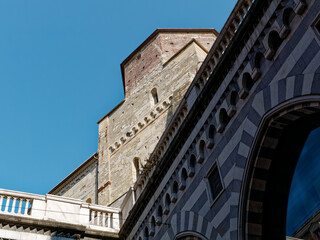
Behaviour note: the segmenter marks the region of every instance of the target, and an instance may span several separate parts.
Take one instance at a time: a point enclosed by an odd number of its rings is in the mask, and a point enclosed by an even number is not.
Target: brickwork
[[[180,33],[176,32],[162,32],[158,34],[137,52],[133,55],[128,58],[122,65],[123,70],[124,74],[125,84],[125,92],[126,96],[132,95],[131,90],[136,88],[139,81],[147,76],[150,72],[155,71],[159,71],[155,69],[162,65],[166,62],[186,45],[192,39],[197,40],[206,51],[210,51],[209,50],[215,38],[215,34],[209,32],[195,33],[189,32],[191,33],[183,32]]]

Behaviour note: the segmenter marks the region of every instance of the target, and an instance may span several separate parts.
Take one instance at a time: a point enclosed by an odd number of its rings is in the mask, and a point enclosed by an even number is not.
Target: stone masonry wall
[[[146,75],[139,80],[139,84],[130,89],[130,94],[126,95],[125,101],[115,110],[99,123],[99,204],[111,204],[127,192],[130,186],[135,182],[137,173],[134,159],[139,160],[139,169],[144,164],[146,159],[149,157],[162,134],[174,111],[195,75],[199,66],[207,53],[196,42],[192,42],[184,49],[167,63],[160,62]],[[151,92],[156,87],[159,102],[155,104]],[[162,60],[168,58],[168,55],[160,57]],[[161,35],[157,37],[170,37]],[[187,41],[184,42],[190,42],[192,38]]]
[[[56,195],[73,198],[80,199],[84,201],[91,199],[91,202],[94,203],[98,200],[96,199],[97,195],[96,193],[97,167],[97,162],[95,161],[90,165],[83,170],[76,176],[67,184],[56,193]]]
[[[149,43],[140,51],[135,56],[131,58],[129,62],[125,64],[124,68],[125,86],[125,90],[126,96],[131,95],[134,90],[137,86],[139,81],[142,79],[157,67],[160,63],[164,64],[174,55],[186,45],[191,39],[196,39],[208,52],[216,36],[211,32],[205,33],[189,33],[183,32],[181,33],[162,33],[157,36],[154,40]]]

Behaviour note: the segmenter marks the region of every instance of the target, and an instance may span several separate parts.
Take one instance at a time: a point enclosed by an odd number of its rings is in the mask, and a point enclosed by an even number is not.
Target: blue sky
[[[147,1],[143,0],[132,1],[84,0],[2,0],[0,4],[0,126],[0,153],[1,163],[0,188],[45,194],[98,149],[98,127],[96,122],[124,98],[120,68],[120,63],[157,28],[216,28],[219,32],[235,4],[235,0],[218,1],[206,0]]]

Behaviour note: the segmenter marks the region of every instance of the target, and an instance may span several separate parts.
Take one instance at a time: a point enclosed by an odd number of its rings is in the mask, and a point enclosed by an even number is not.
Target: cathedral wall
[[[179,234],[188,232],[192,236],[197,236],[201,239],[262,239],[261,217],[262,205],[259,198],[265,189],[267,177],[264,171],[268,168],[269,156],[277,139],[268,139],[264,151],[264,165],[257,166],[256,181],[251,187],[256,194],[250,205],[249,213],[255,222],[241,222],[241,216],[242,186],[254,142],[265,115],[281,106],[289,105],[299,99],[317,99],[313,104],[314,109],[320,109],[319,61],[320,57],[320,29],[316,29],[314,24],[320,13],[320,3],[316,1],[282,1],[274,0],[265,9],[260,22],[244,34],[249,37],[235,59],[227,59],[232,54],[228,54],[221,60],[228,72],[222,75],[221,65],[217,67],[207,82],[197,94],[197,105],[188,106],[189,114],[194,114],[192,118],[187,119],[183,122],[190,128],[184,128],[171,142],[170,154],[163,153],[164,158],[158,163],[160,169],[154,168],[146,179],[145,188],[135,204],[121,230],[120,235],[126,239],[137,239],[152,235],[152,239],[175,239]],[[294,15],[290,20],[290,26],[285,26],[282,15],[288,7],[292,9]],[[269,35],[273,30],[282,36],[280,40]],[[258,52],[262,53],[262,61],[254,61]],[[242,44],[235,42],[229,50],[234,50]],[[299,114],[311,114],[309,108]],[[214,172],[218,177],[210,183]],[[155,182],[161,178],[156,188]],[[290,29],[284,34],[286,27]],[[248,78],[252,85],[247,84]],[[190,94],[185,98],[194,97]],[[241,229],[248,235],[242,234]],[[296,105],[304,106],[300,102]],[[219,191],[215,192],[219,184]],[[262,1],[254,3],[259,5]]]

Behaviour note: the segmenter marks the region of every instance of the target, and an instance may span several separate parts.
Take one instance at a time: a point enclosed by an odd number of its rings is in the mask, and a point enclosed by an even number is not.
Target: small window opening
[[[153,216],[151,220],[151,223],[150,236],[154,236],[155,233],[156,223],[154,216]]]
[[[210,125],[209,130],[209,139],[214,139],[214,137],[216,133],[216,129],[214,125]]]
[[[167,192],[165,199],[165,211],[166,209],[165,214],[168,214],[170,210],[171,199],[169,194]]]
[[[144,240],[148,240],[149,238],[149,232],[148,227],[145,227],[144,234]]]
[[[243,74],[242,84],[245,91],[249,92],[253,86],[254,84],[254,82],[249,73],[248,74],[247,72]]]
[[[174,204],[177,200],[179,187],[177,181],[174,181],[172,188],[172,198],[171,200]]]
[[[203,157],[204,157],[206,146],[206,145],[204,140],[201,140],[199,146],[199,154]]]
[[[90,198],[89,197],[86,201],[86,203],[92,203],[92,199]]]
[[[227,112],[223,107],[220,111],[219,115],[219,119],[220,123],[222,126],[226,126],[228,124],[229,120],[229,118]]]
[[[238,95],[236,91],[232,91],[230,95],[230,104],[233,106],[235,106],[238,100]]]
[[[157,213],[157,225],[161,225],[162,221],[163,210],[162,209],[161,204],[158,208]]]
[[[186,184],[188,176],[187,172],[185,168],[183,168],[181,174],[181,181],[180,190],[184,190],[186,188]]]
[[[260,69],[263,57],[263,54],[261,52],[257,52],[255,55],[254,60],[254,67],[257,67],[255,68]]]
[[[158,102],[158,98],[157,89],[155,88],[154,87],[151,91],[152,96],[154,104],[155,106]]]

